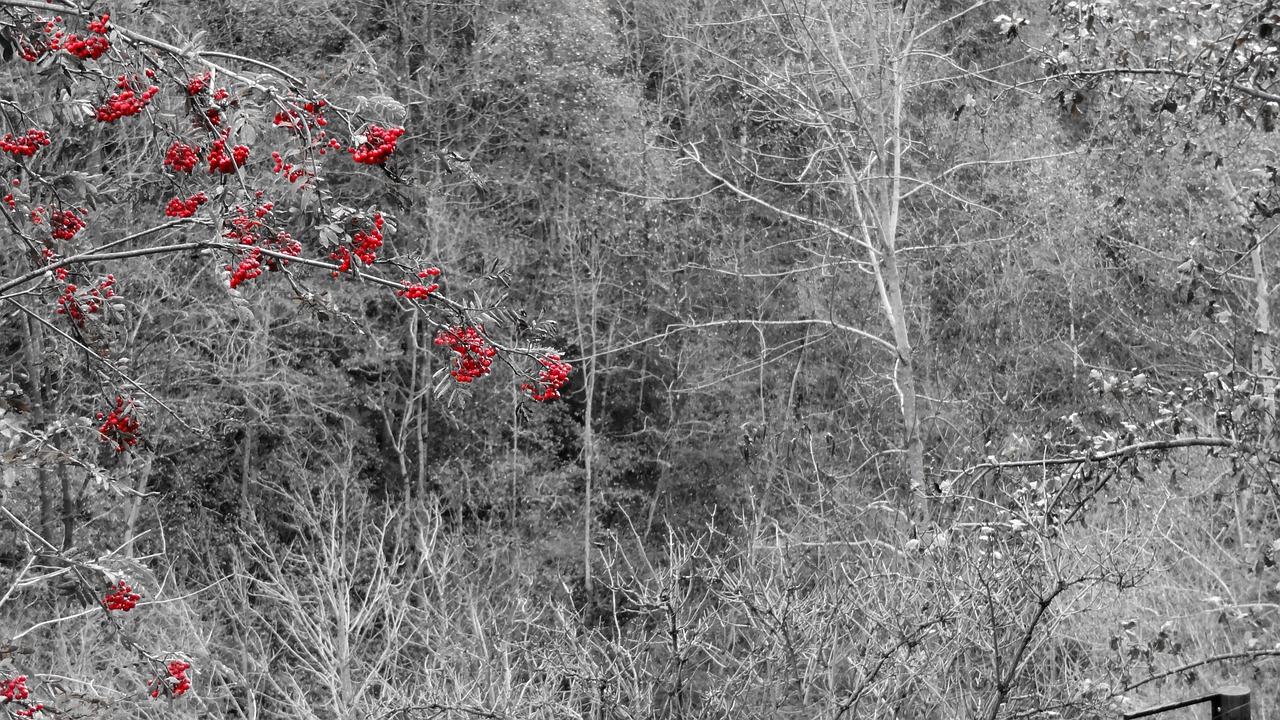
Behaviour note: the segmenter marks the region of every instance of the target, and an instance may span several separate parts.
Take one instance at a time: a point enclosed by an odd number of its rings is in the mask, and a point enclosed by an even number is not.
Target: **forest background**
[[[896,2],[757,0],[360,1],[140,0],[111,7],[0,0],[0,176],[6,183],[0,276],[0,705],[10,717],[464,718],[1031,718],[1104,716],[1232,683],[1253,686],[1256,718],[1275,712],[1280,533],[1270,302],[1275,261],[1277,66],[1280,14],[1271,2]]]

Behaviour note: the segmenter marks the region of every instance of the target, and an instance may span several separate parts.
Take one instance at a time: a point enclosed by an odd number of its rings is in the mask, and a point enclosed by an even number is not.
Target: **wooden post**
[[[1249,688],[1240,686],[1227,686],[1218,689],[1215,693],[1148,708],[1123,715],[1124,720],[1134,720],[1168,712],[1204,702],[1209,702],[1211,706],[1211,720],[1251,720],[1251,705]]]
[[[1219,689],[1218,693],[1211,699],[1211,720],[1251,720],[1251,709],[1250,692],[1248,688],[1239,686],[1229,686]]]

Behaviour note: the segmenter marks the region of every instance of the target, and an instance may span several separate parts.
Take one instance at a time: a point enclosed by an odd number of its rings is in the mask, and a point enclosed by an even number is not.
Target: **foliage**
[[[1003,3],[539,2],[300,4],[160,1],[108,9],[0,0],[0,176],[6,181],[0,279],[0,624],[0,708],[15,716],[214,713],[242,717],[1087,717],[1204,691],[1226,680],[1255,686],[1257,702],[1274,703],[1275,509],[1275,378],[1269,312],[1276,179],[1271,144],[1273,14],[1268,3],[1057,3],[1018,15]]]

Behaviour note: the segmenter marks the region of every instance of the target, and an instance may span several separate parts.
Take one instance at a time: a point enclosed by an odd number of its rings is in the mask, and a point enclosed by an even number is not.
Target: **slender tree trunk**
[[[75,498],[71,483],[71,479],[66,467],[60,464],[57,468],[57,474],[60,480],[62,499],[62,550],[68,550],[74,546],[75,515]]]
[[[1271,438],[1275,417],[1275,369],[1271,336],[1269,298],[1270,290],[1262,253],[1262,243],[1255,238],[1251,255],[1255,285],[1254,372],[1261,380],[1261,393],[1264,399],[1264,416],[1259,429],[1259,433],[1265,447],[1273,445]]]
[[[30,389],[33,427],[43,430],[50,414],[45,406],[45,375],[43,363],[44,355],[42,328],[34,319],[28,318],[25,327],[26,331],[25,346]],[[53,501],[50,487],[51,479],[48,467],[41,462],[36,469],[37,489],[39,504],[39,531],[41,536],[52,545],[54,541],[54,518]]]
[[[417,497],[426,491],[427,473],[427,449],[426,436],[428,428],[431,398],[430,388],[431,378],[431,354],[423,349],[419,338],[421,334],[421,319],[418,312],[414,312],[410,333],[410,348],[413,355],[413,388],[412,403],[408,411],[415,412],[414,433],[416,463],[415,474],[406,491],[409,498]]]
[[[251,490],[254,474],[255,453],[259,434],[259,427],[263,420],[259,413],[260,399],[243,390],[245,417],[245,426],[241,454],[240,472],[241,516],[253,519],[257,517],[251,499]],[[244,374],[254,380],[251,387],[267,375],[268,352],[272,319],[270,304],[262,303],[245,315],[252,340],[244,355]]]
[[[900,402],[900,411],[903,423],[903,448],[905,452],[906,468],[911,490],[919,499],[923,508],[923,496],[926,492],[923,455],[923,443],[921,438],[913,352],[908,331],[899,270],[895,255],[886,253],[884,264],[884,277],[889,300],[890,317],[897,356],[897,364],[895,370],[895,383]]]
[[[1255,321],[1252,354],[1252,372],[1261,379],[1259,390],[1264,402],[1264,417],[1259,426],[1259,434],[1265,447],[1273,444],[1270,438],[1275,418],[1275,369],[1270,323],[1269,283],[1265,270],[1262,243],[1250,220],[1244,204],[1227,171],[1223,168],[1218,170],[1218,182],[1226,200],[1234,223],[1245,235],[1245,239],[1249,242],[1254,284]]]
[[[593,427],[594,411],[594,395],[596,374],[593,360],[589,359],[584,364],[586,400],[585,398],[583,433],[583,446],[585,481],[583,518],[584,516],[583,551],[584,586],[589,599],[594,590],[591,562],[593,515],[594,469],[593,457],[595,448]]]
[[[135,495],[130,499],[126,519],[123,553],[126,557],[132,558],[135,552],[134,541],[137,534],[138,521],[146,493],[152,465],[152,458],[144,456],[135,460],[134,469],[134,485]]]
[[[593,594],[594,586],[591,564],[593,527],[593,496],[595,488],[595,448],[594,421],[597,366],[594,355],[599,346],[596,331],[599,318],[598,278],[599,256],[599,241],[595,234],[591,234],[589,251],[584,254],[579,246],[580,230],[560,228],[559,235],[569,247],[574,279],[574,308],[578,344],[585,359],[581,366],[585,395],[582,442],[584,484],[582,557],[585,589],[589,598]],[[585,279],[579,272],[585,268]]]

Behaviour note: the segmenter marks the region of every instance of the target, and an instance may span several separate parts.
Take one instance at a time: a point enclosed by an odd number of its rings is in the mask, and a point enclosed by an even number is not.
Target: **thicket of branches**
[[[1274,262],[1277,11],[1267,1],[1219,4],[935,2],[375,2],[345,5],[158,0],[122,7],[0,0],[0,358],[0,706],[9,717],[200,714],[257,718],[549,717],[774,718],[1100,716],[1231,680],[1272,698],[1277,537],[1275,378],[1269,313]]]

